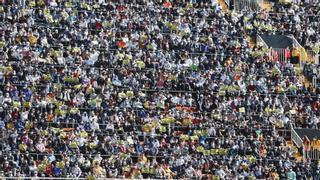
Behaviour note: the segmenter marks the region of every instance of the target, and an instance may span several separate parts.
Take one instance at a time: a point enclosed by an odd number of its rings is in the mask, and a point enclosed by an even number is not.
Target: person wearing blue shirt
[[[287,172],[287,176],[288,180],[296,180],[296,174],[292,169],[291,167],[290,170]]]
[[[55,166],[54,168],[53,166],[53,173],[55,177],[59,177],[62,173],[62,169]]]

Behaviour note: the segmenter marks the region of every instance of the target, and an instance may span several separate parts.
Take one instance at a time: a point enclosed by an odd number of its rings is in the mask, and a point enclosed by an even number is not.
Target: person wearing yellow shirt
[[[163,165],[162,167],[164,171],[164,175],[166,179],[172,179],[172,175],[174,175],[172,171],[171,170],[168,165],[164,164]]]
[[[144,155],[146,154],[142,154],[140,161],[141,164],[144,165],[146,164],[148,160],[146,156]]]
[[[96,178],[101,178],[106,176],[106,171],[100,166],[98,162],[95,162],[93,166],[92,173],[93,171],[93,176]]]

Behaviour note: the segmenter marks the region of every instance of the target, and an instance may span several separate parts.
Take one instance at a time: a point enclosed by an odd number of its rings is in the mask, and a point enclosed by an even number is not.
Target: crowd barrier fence
[[[304,158],[308,159],[313,160],[319,160],[320,158],[320,151],[318,149],[312,148],[311,149],[311,150],[306,152],[305,155],[307,156]]]
[[[247,11],[259,11],[263,5],[263,0],[234,0],[234,9],[236,12]]]
[[[286,52],[291,50],[280,48],[273,48],[271,51],[271,56],[275,57],[275,61],[276,60],[282,63],[285,63],[289,61],[289,59],[290,58],[286,57]]]
[[[291,140],[292,140],[294,144],[296,144],[298,148],[303,146],[303,141],[296,132],[292,126],[291,128]]]
[[[314,160],[320,160],[320,150],[319,146],[320,146],[319,142],[320,142],[319,140],[310,140],[306,135],[303,140],[299,135],[298,135],[293,126],[291,126],[291,139],[292,141],[297,147],[302,149],[302,153],[303,161]]]
[[[310,50],[306,50],[303,48],[298,48],[296,49],[299,55],[299,59],[303,62],[301,63],[312,63],[312,64],[316,63],[316,61],[318,54],[317,54]],[[271,51],[271,55],[277,55],[276,59],[281,62],[288,62],[292,56],[291,52],[293,52],[289,49],[283,48],[274,48],[270,49],[276,52],[275,53],[277,54],[275,54]],[[289,57],[288,54],[285,53],[289,53]]]

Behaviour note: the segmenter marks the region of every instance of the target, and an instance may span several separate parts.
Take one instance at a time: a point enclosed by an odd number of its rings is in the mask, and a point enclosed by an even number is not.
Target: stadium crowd
[[[320,164],[296,161],[294,155],[295,151],[286,146],[286,141],[277,129],[288,129],[291,124],[301,127],[320,128],[319,92],[301,82],[292,63],[275,61],[260,46],[251,51],[245,35],[263,32],[293,34],[304,46],[315,47],[319,39],[319,7],[305,2],[288,7],[278,7],[273,11],[282,12],[281,16],[270,15],[266,18],[246,13],[234,14],[224,13],[216,0],[168,1],[78,1],[74,3],[67,1],[22,1],[4,1],[1,7],[0,53],[0,127],[2,134],[0,165],[0,176],[55,177],[138,178],[261,179],[287,179],[320,178]],[[315,15],[304,19],[304,13]],[[283,26],[283,21],[293,25]]]
[[[307,49],[314,50],[318,55],[319,51],[320,43],[319,44],[320,37],[319,33],[320,29],[320,2],[316,0],[311,0],[309,1],[299,1],[293,4],[273,3],[272,10],[273,11],[269,13],[265,12],[261,12],[256,14],[246,11],[237,15],[245,20],[242,21],[242,26],[246,26],[246,29],[249,30],[252,35],[263,34],[274,34],[289,35],[293,35],[301,45]]]

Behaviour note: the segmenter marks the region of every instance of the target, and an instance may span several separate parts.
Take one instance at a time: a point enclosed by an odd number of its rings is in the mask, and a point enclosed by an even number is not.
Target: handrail
[[[299,147],[301,147],[303,145],[303,141],[296,132],[292,126],[291,131],[291,138],[294,143]]]
[[[65,28],[69,26],[67,26],[59,25],[61,26],[53,25],[49,23],[44,24],[44,23],[35,22],[34,24],[28,25],[28,27],[46,28],[55,29],[65,30]],[[118,33],[122,34],[126,33],[130,33],[137,32],[134,30],[131,31],[127,30],[115,30],[116,26],[111,27],[113,28],[106,28],[103,30],[109,30],[113,32],[114,33]],[[162,30],[156,33],[164,35],[169,35],[176,34],[174,31],[170,30],[170,32],[169,32]],[[98,32],[101,31],[93,28],[89,28],[77,27],[78,30],[87,30],[95,32]],[[200,38],[207,37],[211,33],[207,33],[201,32],[200,33],[196,33]],[[242,39],[245,37],[233,36],[234,39]],[[15,26],[25,27],[25,26],[19,23]],[[195,28],[190,30],[192,33],[194,30],[198,30]],[[207,20],[210,21],[216,21],[213,19],[211,20]],[[4,24],[2,23],[0,23],[0,24]]]
[[[264,41],[260,35],[257,35],[257,43],[261,43],[262,46],[266,48],[269,48],[266,42]]]
[[[218,154],[216,155],[215,155],[213,159],[220,160],[227,160],[238,159],[242,159],[242,157],[240,156],[227,156],[221,157],[224,155]],[[34,153],[30,152],[32,153],[20,153],[20,155],[23,155],[28,154],[35,157],[38,161],[40,159],[39,156],[49,156],[53,154],[47,153]],[[65,153],[57,154],[57,153],[52,155],[57,156],[65,156],[78,155],[75,153]],[[279,160],[277,159],[267,158],[261,157],[257,157],[257,160],[270,161]],[[162,159],[168,156],[164,155],[163,156],[157,155],[154,156],[144,155],[148,158],[160,158]],[[100,156],[105,158],[107,157],[111,157],[111,155],[116,156],[121,156],[121,154],[111,154],[107,155],[101,154]],[[84,158],[85,157],[89,157],[89,156],[93,157],[98,154],[82,154]],[[142,153],[141,155],[137,155],[130,155],[130,157],[137,158],[142,157]],[[193,156],[193,158],[198,159],[202,159],[202,157],[199,157]],[[16,155],[18,153],[11,153],[12,155]],[[183,154],[180,156],[184,156]],[[226,149],[231,149],[229,148],[228,148]],[[221,149],[223,149],[222,147]]]
[[[117,70],[121,70],[125,69],[130,71],[131,70],[137,70],[140,72],[146,72],[155,71],[159,71],[159,69],[153,68],[147,68],[140,69],[137,67],[126,67],[128,66],[118,67],[102,66],[88,65],[82,64],[84,65],[73,65],[49,64],[45,64],[32,63],[24,65],[26,66],[34,68],[59,68],[70,69],[77,70],[75,69],[88,70],[96,70],[100,72],[103,67],[103,70],[108,70],[112,71]],[[271,77],[265,74],[253,74],[253,76],[258,77],[264,77],[268,78]],[[210,69],[210,72],[213,73],[219,73],[222,71]],[[209,70],[201,69],[196,72],[200,72],[202,73],[209,72],[207,71]],[[281,77],[297,77],[294,75],[287,75],[283,74],[285,75],[281,75]],[[189,70],[193,70],[189,67],[183,67],[185,68],[180,68],[187,71]],[[14,65],[15,63],[16,62],[9,61],[7,65]]]
[[[257,137],[252,137],[254,138],[248,137],[246,137],[246,136],[242,134],[243,135],[239,135],[236,137],[230,137],[212,136],[203,136],[207,139],[218,139],[222,140],[226,139],[239,140],[245,140],[243,141],[250,140],[259,140],[259,138]],[[134,133],[136,133],[135,136],[154,137],[158,137],[156,138],[163,137],[165,136],[161,134],[154,134],[148,133],[141,131],[137,132]],[[95,131],[94,133],[96,134],[105,135],[109,134],[107,129],[101,129],[103,130]],[[285,133],[291,131],[288,129],[281,129],[277,128],[279,129],[275,129],[278,133],[281,132]],[[262,132],[266,131],[270,131],[274,129],[265,127],[258,130],[261,130]],[[76,125],[79,125],[79,123],[59,123],[62,124],[72,124],[74,129],[75,127],[76,129]],[[179,128],[187,127],[188,126],[183,126],[175,125],[172,127]],[[263,139],[264,141],[268,141],[272,139],[271,138],[265,137]],[[124,133],[117,133],[116,132],[117,136],[126,135],[128,135]],[[235,130],[245,130],[245,128],[232,128]],[[131,126],[138,127],[142,127],[142,125],[133,125]],[[50,126],[48,127],[53,127],[52,124],[54,123],[49,123],[51,122],[47,123]],[[257,129],[255,128],[254,128],[249,129],[253,132]],[[173,135],[173,137],[177,137],[180,138],[180,135]],[[92,133],[92,131],[85,131],[89,134]],[[106,124],[99,124],[99,126],[103,126],[102,125],[106,126]],[[196,127],[195,129],[191,129],[194,130],[198,130]],[[19,134],[21,134],[21,132],[16,133]],[[248,135],[252,135],[250,134],[245,134]],[[188,134],[183,134],[186,135]]]
[[[247,11],[245,10],[249,11],[252,11],[257,12],[261,11],[263,3],[263,0],[233,0],[234,5],[234,9],[236,12]]]
[[[105,13],[110,12],[114,13],[117,11],[115,10],[109,11],[102,8],[97,8],[100,10],[95,9],[91,10],[87,10],[74,5],[74,6],[69,7],[69,9],[76,10],[79,12],[96,13]],[[293,16],[295,15],[294,13],[282,12],[263,12],[265,13],[279,15]],[[63,9],[59,7],[53,7],[48,5],[44,7],[48,8],[47,9],[56,11],[60,11]],[[303,13],[298,15],[308,17],[316,17],[320,16],[320,15],[315,14]],[[154,6],[158,6],[158,8],[165,9],[162,5],[158,4],[159,5],[152,5]],[[32,9],[43,9],[43,7],[32,7]],[[139,7],[148,7],[148,5],[143,5],[139,4]],[[3,4],[1,5],[4,7],[8,7],[11,5]],[[177,10],[180,7],[172,7],[171,9]],[[193,19],[201,19],[203,18],[191,17]],[[203,9],[210,9],[210,7],[206,8]],[[64,7],[62,8],[67,9],[67,7]],[[208,18],[206,19],[210,20],[210,18]],[[131,5],[129,4],[127,3],[127,5]],[[31,8],[29,7],[28,7],[29,9]],[[228,1],[230,0],[226,0]],[[117,3],[116,5],[118,5]],[[101,10],[102,9],[104,10]]]
[[[137,90],[143,92],[159,92],[178,93],[184,93],[197,94],[202,93],[219,94],[219,92],[216,92],[208,89],[208,90],[197,91],[187,90],[183,90],[165,89],[150,89],[132,88],[127,86],[124,86],[120,87],[115,88],[120,91],[118,92],[125,91],[130,91]],[[264,96],[268,95],[281,97],[283,96],[290,97],[294,97],[301,98],[305,96],[303,95],[297,95],[289,94],[288,92],[278,93],[280,94],[274,93],[256,93],[258,92],[254,93],[258,96]],[[10,83],[10,85],[24,87],[24,86],[35,87],[45,87],[48,85],[46,84],[32,84],[29,82],[27,83]],[[245,95],[249,95],[252,93],[248,92],[244,93],[245,92],[237,92]],[[5,83],[0,83],[0,85],[4,86],[8,84]],[[314,96],[310,96],[308,97],[316,98],[317,96],[315,95]],[[72,88],[71,85],[70,88]]]

